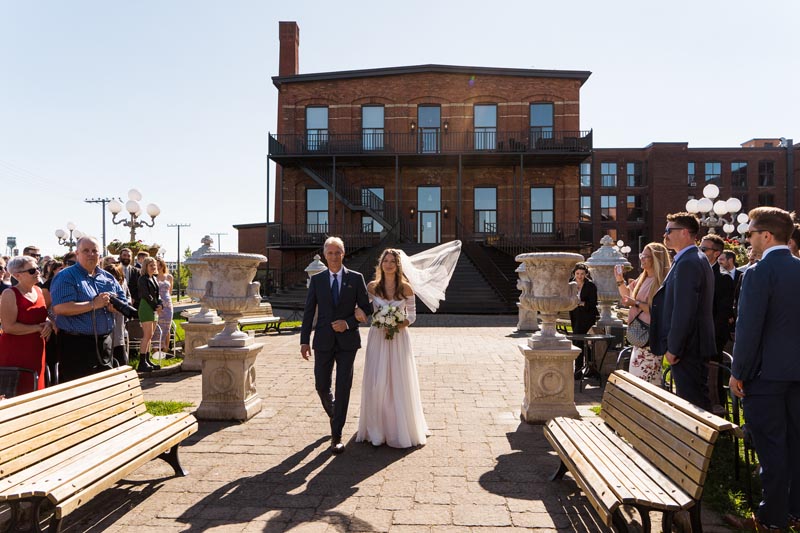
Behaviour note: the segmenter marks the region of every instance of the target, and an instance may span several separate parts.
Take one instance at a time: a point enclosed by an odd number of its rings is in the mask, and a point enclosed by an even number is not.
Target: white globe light
[[[722,200],[718,200],[718,201],[714,203],[713,208],[714,212],[718,215],[722,216],[728,213],[728,207],[726,202]]]
[[[137,201],[133,200],[129,200],[125,205],[126,210],[128,213],[135,214],[141,211],[141,209]]]
[[[147,207],[147,211],[148,215],[152,218],[156,218],[160,213],[160,208],[155,204],[149,204]]]
[[[740,223],[740,224],[745,223],[745,224],[749,222],[749,218],[747,214],[745,213],[739,213],[736,220]]]
[[[118,200],[114,199],[113,200],[109,202],[108,207],[109,211],[114,215],[115,215],[121,212],[123,207],[121,203]]]
[[[709,184],[704,187],[703,192],[704,197],[712,199],[716,199],[719,195],[719,188],[713,184]]]
[[[66,226],[68,231],[69,230],[71,231],[76,229],[76,224],[72,222],[68,222]]]
[[[136,189],[132,189],[128,191],[128,196],[129,200],[137,201],[141,201],[142,197],[141,193]]]
[[[64,239],[67,235],[67,233],[62,229],[58,229],[55,231],[55,235],[60,239]]]
[[[733,233],[733,232],[735,228],[733,224],[728,223],[723,226],[723,231],[727,234]]]
[[[622,247],[621,251],[623,254],[627,254],[631,252],[631,250],[630,246],[626,246],[628,245]]]
[[[624,241],[622,240],[618,240],[616,243],[617,247],[621,247],[620,248],[624,246]]]
[[[704,213],[710,212],[712,210],[713,206],[712,200],[708,198],[703,198],[698,201],[698,211]]]
[[[689,199],[691,200],[688,200],[685,207],[686,207],[686,211],[693,214],[698,212],[699,211],[698,204],[698,200],[694,199]]]
[[[83,237],[85,235],[79,230],[75,230],[73,233],[73,235],[75,239],[79,239]]]
[[[732,197],[726,201],[729,213],[736,213],[741,210],[742,206],[741,202],[738,198]]]
[[[737,232],[741,235],[743,235],[747,232],[749,227],[749,223],[740,223],[737,228]]]

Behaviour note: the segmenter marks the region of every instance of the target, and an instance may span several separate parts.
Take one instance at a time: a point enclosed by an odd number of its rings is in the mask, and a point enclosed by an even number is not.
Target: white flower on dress
[[[373,314],[372,323],[372,327],[382,328],[386,329],[386,339],[391,340],[399,330],[399,324],[401,324],[407,319],[404,311],[397,306],[391,305],[387,305],[379,308]]]

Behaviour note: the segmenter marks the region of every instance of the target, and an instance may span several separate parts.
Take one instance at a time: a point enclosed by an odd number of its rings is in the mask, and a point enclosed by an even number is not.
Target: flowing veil
[[[457,263],[461,250],[461,241],[455,240],[435,247],[417,254],[409,256],[399,249],[402,269],[412,288],[417,297],[433,312],[437,311],[441,300],[445,300],[445,293]]]

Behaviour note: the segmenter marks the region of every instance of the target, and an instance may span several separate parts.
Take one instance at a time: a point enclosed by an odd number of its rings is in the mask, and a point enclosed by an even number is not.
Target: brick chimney
[[[280,21],[279,26],[280,54],[279,61],[279,76],[290,76],[299,74],[299,27],[295,21]]]

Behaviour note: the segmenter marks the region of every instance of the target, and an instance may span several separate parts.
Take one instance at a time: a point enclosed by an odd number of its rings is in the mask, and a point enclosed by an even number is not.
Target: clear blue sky
[[[181,247],[198,248],[203,234],[222,231],[221,249],[233,252],[237,241],[233,224],[265,221],[267,131],[275,131],[277,92],[269,79],[278,72],[278,20],[296,20],[300,26],[300,73],[435,63],[460,65],[593,71],[581,94],[581,129],[594,128],[596,147],[642,147],[654,141],[688,141],[691,146],[735,146],[753,137],[788,137],[800,143],[796,25],[800,17],[798,0],[643,2],[639,1],[499,2],[408,0],[404,2],[321,1],[87,0],[0,1],[0,248],[12,234],[20,246],[37,243],[45,253],[64,253],[53,232],[73,220],[82,231],[101,236],[100,205],[83,203],[87,197],[124,196],[132,186],[163,209],[155,228],[139,230],[137,237],[164,245],[169,261],[177,256],[177,231],[167,223],[191,223],[181,233]],[[108,237],[127,240],[127,229],[107,223]]]

